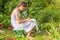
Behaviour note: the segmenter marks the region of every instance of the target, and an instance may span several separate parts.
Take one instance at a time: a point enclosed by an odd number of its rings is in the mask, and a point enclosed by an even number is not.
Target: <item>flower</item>
[[[0,29],[2,29],[3,25],[1,23],[0,25]]]
[[[13,28],[13,26],[11,25],[7,27],[9,28],[7,29],[12,30]]]
[[[8,40],[16,40],[13,38],[8,38]]]

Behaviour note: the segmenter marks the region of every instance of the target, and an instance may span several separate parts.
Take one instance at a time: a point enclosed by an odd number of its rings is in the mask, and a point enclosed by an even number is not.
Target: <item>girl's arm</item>
[[[19,24],[27,21],[28,20],[30,20],[28,19],[30,18],[21,20],[17,13],[19,12],[15,12],[14,14],[16,18],[16,19]]]

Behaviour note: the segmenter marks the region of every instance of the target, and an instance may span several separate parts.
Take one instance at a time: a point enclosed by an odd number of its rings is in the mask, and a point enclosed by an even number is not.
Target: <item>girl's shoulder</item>
[[[12,13],[13,14],[18,12],[17,8],[16,10],[15,8]]]
[[[18,10],[16,8],[12,11],[14,12],[17,12]]]

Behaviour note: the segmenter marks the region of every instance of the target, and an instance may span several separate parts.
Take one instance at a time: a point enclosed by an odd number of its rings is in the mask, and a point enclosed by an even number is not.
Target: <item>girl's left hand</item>
[[[30,20],[29,16],[27,19]]]

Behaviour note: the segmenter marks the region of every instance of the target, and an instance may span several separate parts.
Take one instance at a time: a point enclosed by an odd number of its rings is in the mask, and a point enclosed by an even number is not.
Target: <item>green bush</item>
[[[48,23],[51,22],[53,20],[54,22],[59,22],[60,19],[60,12],[59,11],[60,10],[59,7],[60,7],[59,5],[59,2],[58,1],[54,1],[54,0],[44,0],[44,1],[43,0],[24,0],[25,1],[28,3],[28,7],[30,8],[26,10],[27,11],[28,15],[30,18],[36,18],[39,27],[42,26],[40,24],[42,24],[42,23]],[[11,23],[10,23],[10,15],[11,15],[11,13],[13,10],[20,2],[23,1],[23,0],[19,0],[17,1],[17,0],[8,0],[6,1],[4,0],[4,1],[1,0],[0,2],[1,3],[1,7],[0,8],[1,8],[1,12],[0,12],[1,14],[0,15],[1,17],[0,18],[2,19],[0,21],[1,23],[4,24],[4,26],[8,26],[8,25],[11,25]],[[58,5],[57,7],[56,5]],[[3,6],[4,8],[2,8]],[[4,3],[2,4],[2,3]],[[3,4],[5,4],[3,5]]]

